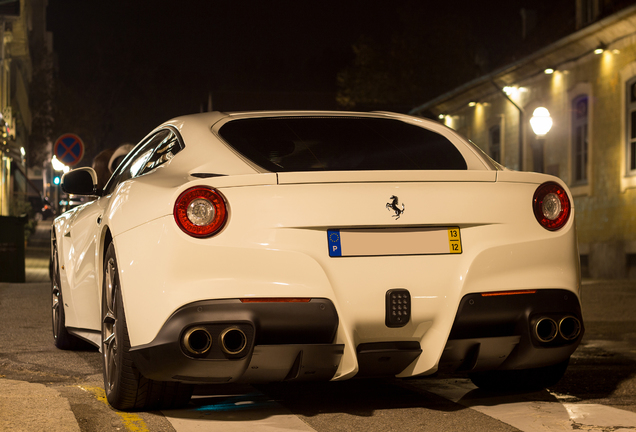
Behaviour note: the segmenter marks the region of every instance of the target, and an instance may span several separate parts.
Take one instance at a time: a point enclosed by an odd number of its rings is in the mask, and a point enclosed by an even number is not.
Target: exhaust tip
[[[560,320],[559,325],[559,333],[563,339],[570,341],[576,339],[580,335],[581,331],[581,322],[576,318],[572,316],[566,316]]]
[[[550,342],[555,339],[557,335],[559,330],[556,321],[551,318],[544,317],[539,319],[538,319],[535,325],[534,330],[535,335],[539,341],[545,343]]]
[[[195,327],[188,330],[184,335],[182,339],[183,345],[188,353],[195,355],[200,355],[204,354],[210,350],[212,346],[212,338],[208,330],[202,327]]]
[[[229,327],[221,332],[220,337],[220,345],[223,352],[229,355],[237,355],[244,351],[247,346],[247,338],[244,332],[240,329],[236,327]]]

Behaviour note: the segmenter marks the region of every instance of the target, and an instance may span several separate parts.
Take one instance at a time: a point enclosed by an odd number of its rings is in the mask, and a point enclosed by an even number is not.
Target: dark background
[[[175,116],[208,110],[210,99],[213,110],[230,111],[281,109],[323,109],[386,110],[404,112],[458,85],[475,78],[520,53],[523,46],[521,8],[532,10],[536,18],[553,13],[560,4],[573,9],[573,1],[486,0],[480,1],[319,1],[118,0],[106,2],[79,0],[49,0],[47,26],[54,39],[56,86],[53,134],[72,132],[80,134],[87,145],[86,158],[90,159],[100,150],[127,142],[136,143],[155,126]]]

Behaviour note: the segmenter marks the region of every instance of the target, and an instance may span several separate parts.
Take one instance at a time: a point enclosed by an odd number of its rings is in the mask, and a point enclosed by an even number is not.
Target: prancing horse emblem
[[[398,205],[398,197],[394,195],[393,194],[390,198],[391,202],[387,203],[386,202],[386,207],[388,210],[392,210],[396,213],[395,214],[391,216],[394,217],[397,221],[400,217],[404,212],[405,210],[405,206],[402,202],[402,208],[400,209]]]

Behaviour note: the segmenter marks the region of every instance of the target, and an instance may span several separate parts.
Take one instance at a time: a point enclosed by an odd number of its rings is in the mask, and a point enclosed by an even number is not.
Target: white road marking
[[[594,426],[606,428],[615,428],[614,431],[625,430],[632,430],[636,429],[636,413],[595,404],[563,404],[569,413],[571,419],[576,423],[582,425],[587,425],[594,424]]]
[[[524,431],[569,431],[573,430],[594,431],[633,431],[636,427],[636,413],[596,404],[579,404],[566,402],[570,397],[545,391],[527,394],[489,396],[482,392],[478,392],[476,387],[467,379],[428,379],[423,381],[420,388],[482,413]]]
[[[409,384],[499,420],[523,431],[532,432],[576,431],[623,432],[636,430],[636,413],[596,404],[572,403],[574,397],[545,391],[523,394],[490,394],[479,390],[467,379],[429,379],[409,381]],[[195,406],[187,409],[163,411],[164,416],[178,432],[214,431],[237,432],[248,430],[255,432],[316,432],[312,428],[268,396],[255,390],[246,390],[250,393],[219,396],[194,396],[193,401]]]
[[[215,431],[224,432],[242,432],[248,430],[252,432],[314,432],[316,431],[279,404],[265,395],[256,391],[253,393],[237,395],[193,397],[193,401],[197,406],[193,408],[178,410],[161,411],[177,432]]]

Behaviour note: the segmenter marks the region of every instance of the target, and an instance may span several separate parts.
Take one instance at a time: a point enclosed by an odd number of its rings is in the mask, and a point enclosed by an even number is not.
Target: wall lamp
[[[553,122],[549,112],[547,108],[543,107],[539,107],[534,110],[532,118],[531,117],[530,122],[533,132],[539,137],[544,137],[548,133],[552,126]]]

